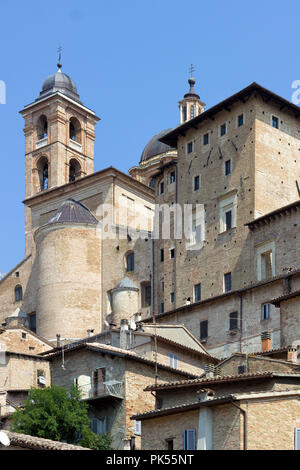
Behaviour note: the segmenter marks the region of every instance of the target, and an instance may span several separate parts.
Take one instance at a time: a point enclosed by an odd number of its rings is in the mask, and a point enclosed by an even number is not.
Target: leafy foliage
[[[12,416],[12,422],[11,429],[16,432],[57,441],[63,441],[73,444],[79,444],[83,446],[95,449],[109,449],[111,444],[111,439],[109,435],[97,435],[92,432],[89,426],[90,422],[88,415],[88,407],[86,403],[80,400],[80,392],[77,387],[73,386],[69,391],[64,388],[55,385],[42,389],[36,389],[32,388],[29,393],[28,397],[25,401],[21,410],[17,410]],[[79,436],[81,436],[81,441],[79,442]]]

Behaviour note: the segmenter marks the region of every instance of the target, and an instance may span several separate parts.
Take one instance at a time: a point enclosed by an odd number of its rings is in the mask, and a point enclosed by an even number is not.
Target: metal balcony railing
[[[100,381],[91,383],[83,384],[79,385],[79,390],[81,391],[81,395],[82,399],[88,400],[95,399],[103,397],[113,397],[121,399],[125,398],[124,397],[124,389],[123,382],[118,381],[114,380],[109,381],[101,382]]]

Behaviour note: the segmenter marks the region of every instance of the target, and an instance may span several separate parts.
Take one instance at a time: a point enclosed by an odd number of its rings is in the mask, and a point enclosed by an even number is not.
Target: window
[[[159,187],[159,194],[163,194],[164,192],[164,182],[162,182],[164,181],[160,182]]]
[[[48,133],[48,125],[46,116],[42,115],[38,120],[37,125],[37,139],[40,140],[41,140],[47,137]]]
[[[200,283],[195,285],[194,286],[194,301],[197,302],[201,300],[201,285]]]
[[[193,142],[189,142],[187,145],[187,153],[189,154],[193,152]]]
[[[231,174],[231,158],[229,161],[228,159],[225,163],[225,174],[226,176],[230,174]]]
[[[262,305],[262,320],[266,320],[270,318],[270,304],[268,303]]]
[[[225,123],[221,125],[220,128],[220,136],[224,136],[227,132],[227,127],[226,123]]]
[[[178,365],[178,356],[176,354],[170,353],[168,354],[169,360],[169,366],[173,368],[177,369]]]
[[[208,321],[206,320],[200,322],[200,341],[206,339],[208,336]]]
[[[238,367],[238,375],[245,374],[246,370],[246,369],[245,365],[241,365],[239,366]]]
[[[226,231],[231,229],[232,227],[232,211],[230,210],[225,213],[225,221]]]
[[[275,276],[275,242],[270,242],[264,244],[257,249],[257,276],[259,281],[261,280],[268,279]]]
[[[160,261],[163,262],[164,262],[164,249],[161,249],[160,252]]]
[[[164,313],[164,303],[162,303],[164,302],[160,303],[160,313]]]
[[[174,449],[174,439],[166,439],[167,449],[169,451],[173,451]]]
[[[131,272],[134,271],[134,253],[129,253],[126,257],[126,270],[127,272]]]
[[[30,330],[35,333],[36,333],[36,315],[37,314],[33,313],[29,315],[29,330]]]
[[[237,202],[236,193],[234,196],[221,200],[220,205],[219,203],[220,225],[220,233],[222,233],[236,226],[236,210]]]
[[[105,416],[103,419],[93,418],[91,420],[91,427],[92,431],[96,434],[105,434],[107,431],[107,419]]]
[[[239,329],[238,328],[238,312],[231,312],[229,316],[229,327],[230,331]]]
[[[156,185],[156,180],[153,176],[150,181],[149,186],[150,188],[155,189]]]
[[[203,139],[203,145],[205,146],[209,144],[209,133],[205,133],[207,134],[204,134]]]
[[[300,450],[300,430],[299,428],[295,428],[294,441],[294,449],[296,450]]]
[[[71,159],[69,165],[69,182],[72,182],[79,178],[81,174],[81,167],[79,163],[76,159]]]
[[[174,259],[175,257],[175,248],[171,248],[170,251],[170,259]]]
[[[22,333],[22,339],[26,339],[26,333]]]
[[[200,176],[198,175],[194,177],[194,191],[196,191],[200,189]]]
[[[170,302],[173,304],[175,301],[175,294],[173,291],[170,295]]]
[[[170,184],[174,183],[176,178],[175,175],[175,171],[172,171],[169,176],[169,184]]]
[[[15,287],[15,302],[17,302],[22,301],[23,297],[23,295],[22,286],[19,285]]]
[[[279,129],[279,118],[273,115],[272,118],[272,127],[278,129]]]
[[[143,308],[151,306],[151,285],[150,283],[146,283],[142,285],[142,306]]]
[[[194,108],[193,104],[190,108],[190,111],[191,119],[193,119],[195,114]]]
[[[161,289],[163,293],[164,291],[164,281],[161,281]]]
[[[184,450],[196,450],[196,432],[193,428],[193,430],[189,429],[191,430],[186,430],[184,431],[183,440],[184,441],[183,444]]]
[[[139,435],[141,435],[141,428],[142,424],[141,421],[134,420],[134,434]]]
[[[187,109],[185,105],[183,108],[183,121],[185,122],[187,119]]]
[[[237,126],[240,127],[244,125],[244,114],[242,114],[238,116],[237,121]]]
[[[74,117],[73,116],[70,120],[69,131],[69,136],[70,140],[74,141],[80,144],[81,144],[81,129],[80,122]]]
[[[224,274],[224,291],[227,292],[231,291],[232,289],[232,278],[231,273],[228,273]]]

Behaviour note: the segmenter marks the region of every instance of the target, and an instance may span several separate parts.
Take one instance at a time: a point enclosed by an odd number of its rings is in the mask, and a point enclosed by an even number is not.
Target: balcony
[[[48,136],[47,136],[44,138],[39,140],[35,142],[36,149],[40,149],[40,148],[45,146],[48,145]]]
[[[82,152],[82,145],[76,141],[71,139],[69,139],[69,146],[75,150],[80,151],[78,152]]]
[[[78,387],[81,392],[81,396],[82,400],[88,400],[86,401],[101,399],[108,399],[112,398],[121,400],[124,399],[124,386],[123,382],[118,381],[114,380],[109,380],[111,381],[89,383],[79,385]]]

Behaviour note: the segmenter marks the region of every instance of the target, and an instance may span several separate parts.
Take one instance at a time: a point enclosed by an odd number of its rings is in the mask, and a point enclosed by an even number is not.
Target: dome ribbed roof
[[[139,290],[138,289],[136,285],[132,280],[127,277],[125,277],[120,281],[114,289],[116,290],[123,289],[127,289],[131,290],[131,289],[135,290]]]
[[[35,101],[37,101],[56,92],[61,92],[61,93],[78,102],[80,102],[80,98],[75,84],[73,80],[67,75],[62,73],[59,68],[58,72],[50,76],[44,81],[41,92],[39,98]]]
[[[62,203],[55,213],[46,224],[46,226],[59,223],[86,223],[96,225],[100,222],[98,220],[85,205],[72,199],[68,199]]]
[[[144,149],[144,150],[141,156],[140,163],[148,160],[155,156],[165,153],[171,150],[175,150],[176,149],[172,147],[159,141],[159,139],[169,132],[172,129],[166,129],[155,135],[148,143]]]

